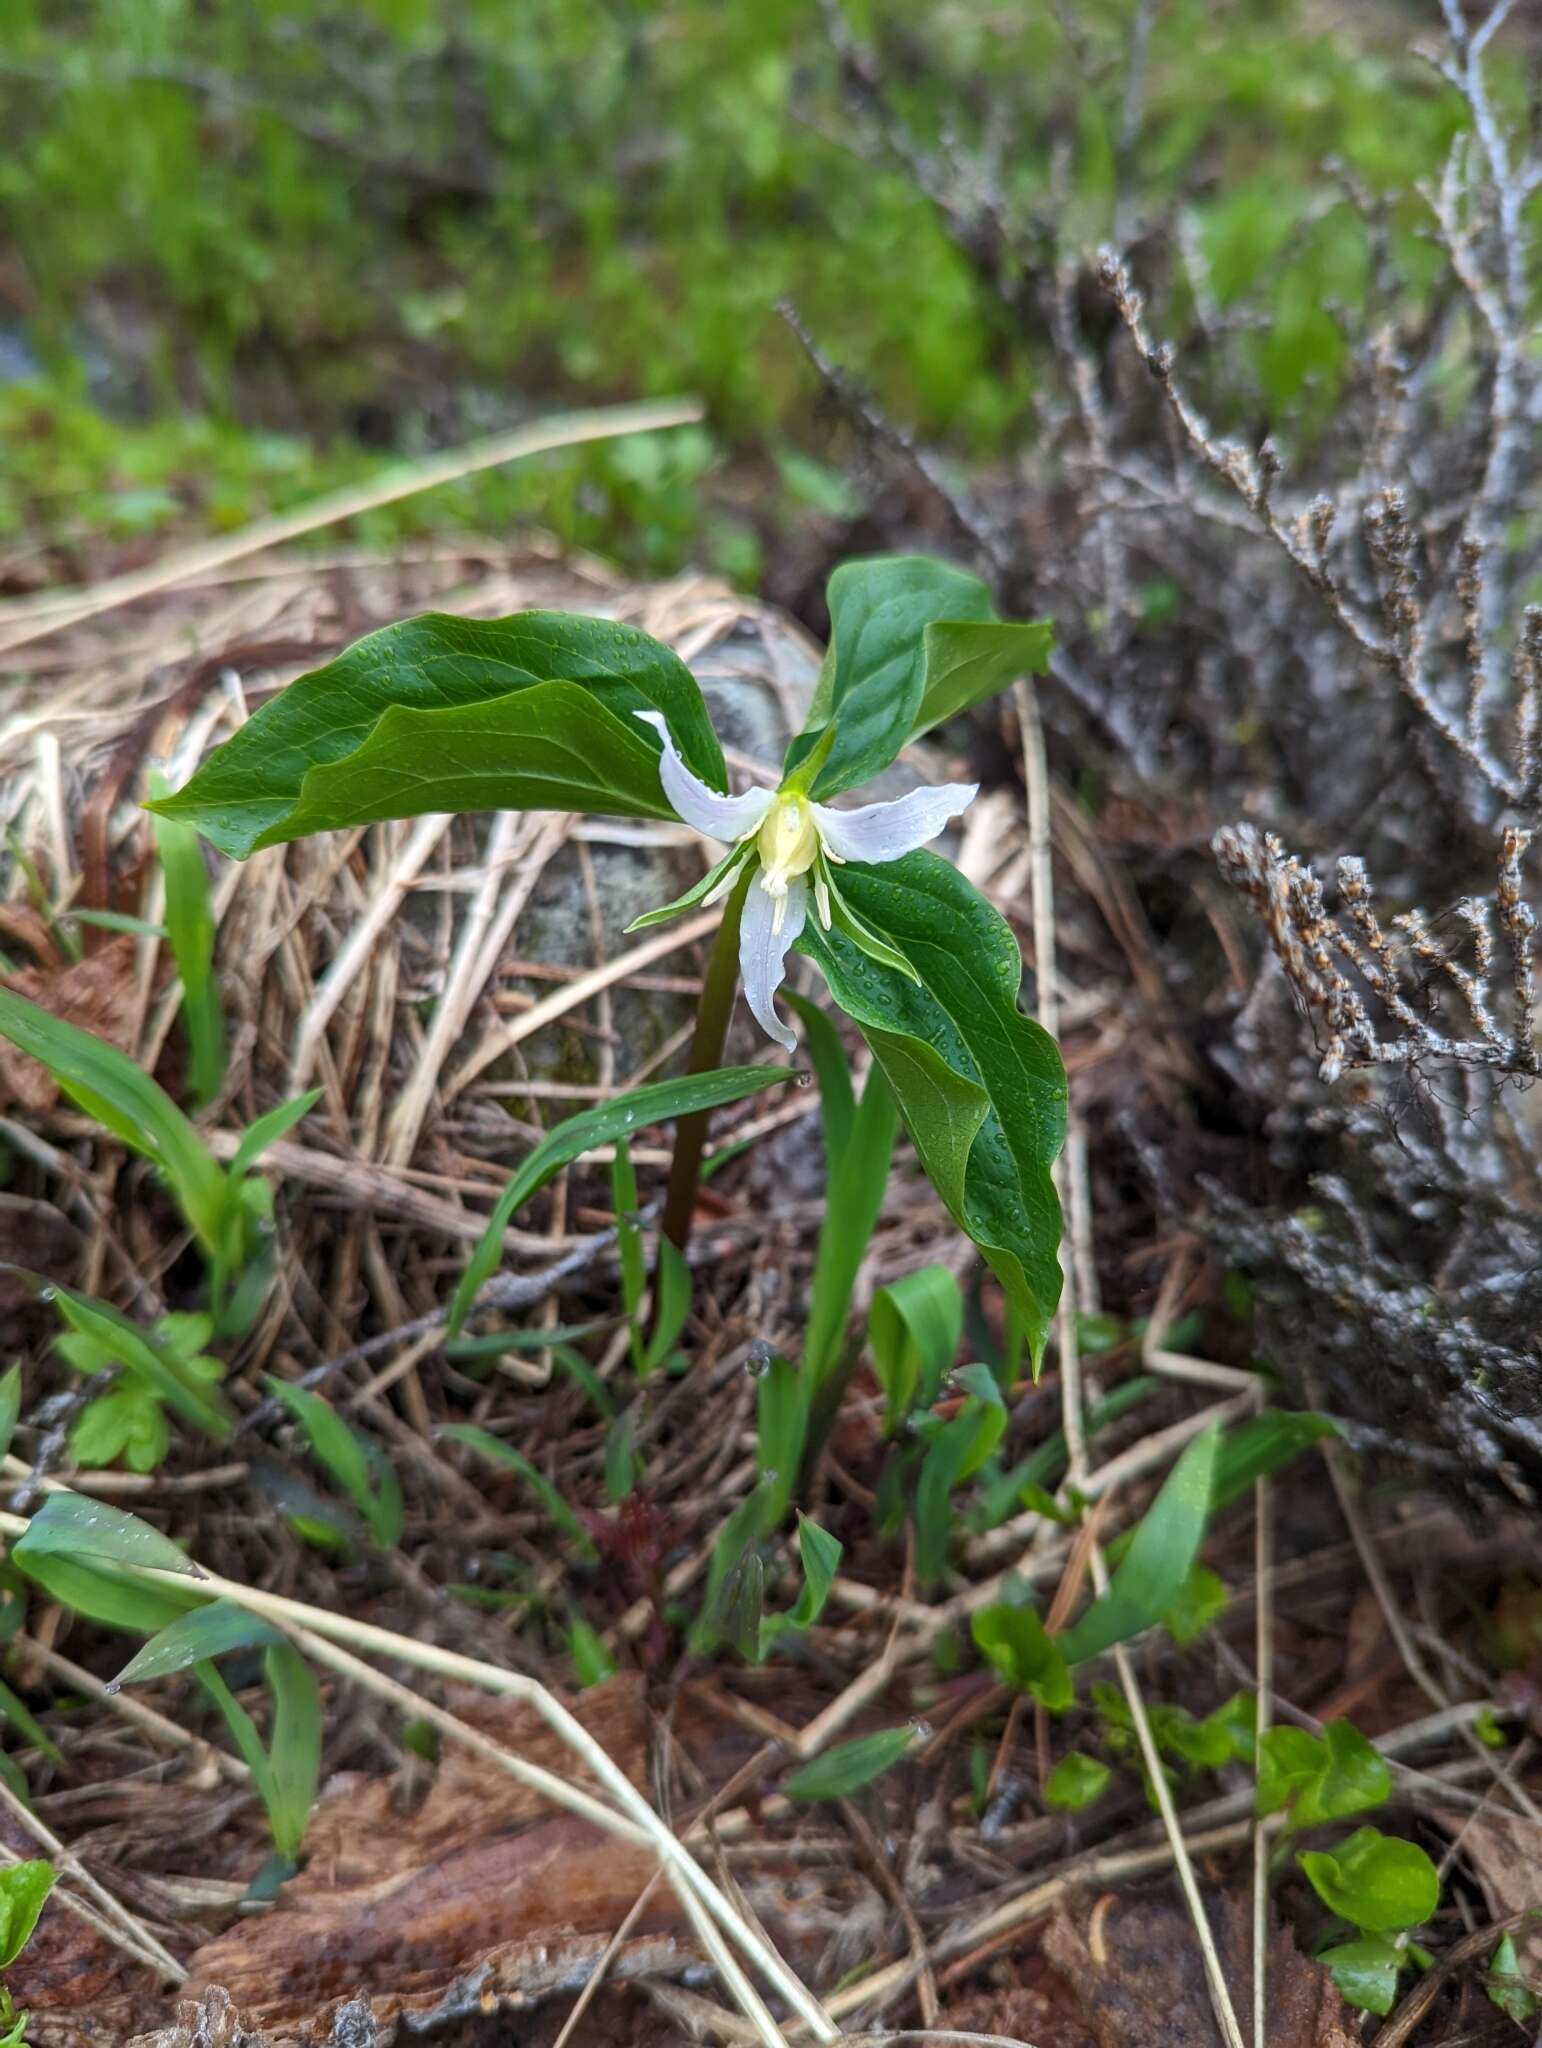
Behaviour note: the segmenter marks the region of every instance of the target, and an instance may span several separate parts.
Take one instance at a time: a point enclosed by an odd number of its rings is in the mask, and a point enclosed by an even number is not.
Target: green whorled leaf
[[[865,781],[893,760],[910,738],[1000,688],[1018,672],[1042,669],[1048,654],[1049,627],[1000,627],[988,591],[979,579],[946,564],[914,555],[850,561],[833,572],[826,591],[831,621],[830,644],[805,730],[789,748],[786,765],[791,770],[811,754],[832,717],[838,721],[837,735],[814,785],[814,796],[823,797]]]
[[[657,782],[658,739],[631,714],[647,708],[664,714],[677,749],[703,781],[726,790],[726,769],[697,684],[679,657],[634,628],[565,613],[533,612],[486,622],[430,613],[375,632],[279,693],[208,759],[183,790],[151,807],[195,826],[223,851],[238,856],[321,829],[429,811],[492,808],[590,809],[645,816],[673,816]]]
[[[118,1363],[140,1378],[163,1401],[187,1421],[219,1442],[227,1438],[234,1425],[234,1414],[208,1379],[161,1329],[143,1330],[107,1305],[64,1288],[53,1290],[54,1306],[71,1331],[90,1340],[106,1363]]]
[[[25,1567],[43,1556],[56,1555],[89,1562],[101,1561],[201,1577],[199,1569],[169,1537],[136,1516],[76,1493],[51,1491],[11,1550],[17,1562]]]
[[[947,1267],[929,1265],[875,1292],[869,1318],[868,1337],[874,1368],[886,1398],[885,1433],[893,1436],[915,1406],[931,1407],[942,1379],[956,1355],[963,1327],[964,1300],[956,1278]]]
[[[1410,1960],[1406,1953],[1383,1936],[1371,1935],[1326,1949],[1318,1957],[1348,2004],[1384,2017],[1390,2013],[1395,2000],[1398,1975]]]
[[[1188,1444],[1139,1526],[1107,1589],[1058,1640],[1069,1664],[1082,1662],[1158,1623],[1174,1605],[1193,1566],[1209,1515],[1214,1474],[1221,1441],[1220,1427],[1213,1424]]]
[[[230,1222],[229,1184],[224,1172],[190,1122],[165,1093],[127,1054],[10,991],[0,988],[0,1034],[45,1066],[64,1093],[125,1145],[161,1166],[187,1219],[207,1251],[223,1252]]]
[[[449,1319],[450,1332],[458,1331],[482,1286],[496,1270],[501,1257],[503,1234],[515,1212],[563,1168],[591,1148],[632,1137],[638,1130],[653,1123],[726,1105],[791,1077],[789,1069],[753,1066],[722,1069],[646,1084],[570,1118],[553,1130],[530,1152],[502,1194],[454,1292]]]
[[[1017,1008],[1023,966],[1016,941],[1004,920],[949,863],[923,850],[876,868],[850,864],[842,872],[842,887],[860,913],[907,957],[921,979],[918,987],[863,956],[848,940],[809,921],[797,945],[822,971],[836,1001],[860,1026],[894,1092],[923,1165],[952,1214],[992,1266],[1021,1320],[1036,1364],[1041,1359],[1062,1278],[1057,1257],[1062,1219],[1050,1172],[1065,1135],[1066,1083],[1059,1053],[1046,1032]]]
[[[1074,1750],[1064,1757],[1051,1771],[1045,1785],[1045,1798],[1048,1805],[1058,1810],[1073,1812],[1084,1810],[1102,1796],[1111,1781],[1112,1772],[1107,1763]]]
[[[978,1610],[970,1619],[974,1642],[1003,1681],[1015,1690],[1032,1694],[1047,1709],[1058,1714],[1071,1706],[1074,1694],[1066,1661],[1033,1608],[1002,1601]]]
[[[54,1882],[56,1873],[48,1861],[29,1860],[8,1865],[0,1870],[0,1970],[7,1969],[15,1962],[30,1938]]]
[[[948,619],[925,628],[925,680],[922,699],[910,737],[916,737],[1003,690],[1019,677],[1044,674],[1054,643],[1054,626],[1048,621],[1025,623]]]
[[[899,1762],[914,1743],[918,1731],[911,1725],[880,1730],[835,1746],[798,1769],[784,1782],[783,1789],[788,1797],[803,1801],[843,1798],[862,1788]]]
[[[167,1625],[140,1649],[109,1686],[114,1691],[131,1684],[151,1682],[237,1649],[280,1644],[285,1638],[268,1623],[231,1602],[220,1600],[194,1609]]]
[[[1366,1933],[1392,1934],[1418,1926],[1429,1919],[1438,1905],[1440,1883],[1435,1864],[1418,1845],[1363,1826],[1329,1852],[1300,1851],[1297,1862],[1328,1908]]]

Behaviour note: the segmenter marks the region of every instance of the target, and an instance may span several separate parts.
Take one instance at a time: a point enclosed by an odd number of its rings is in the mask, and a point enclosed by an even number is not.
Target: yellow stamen
[[[819,851],[819,842],[810,805],[796,795],[778,797],[759,829],[758,846],[762,870],[762,885],[777,900],[779,914],[790,881],[806,873],[813,866]]]

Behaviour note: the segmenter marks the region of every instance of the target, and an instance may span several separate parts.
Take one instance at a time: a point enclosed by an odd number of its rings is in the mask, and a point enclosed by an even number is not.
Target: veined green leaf
[[[1045,673],[1054,641],[1054,626],[1048,621],[1021,623],[952,618],[928,625],[925,630],[925,684],[911,736],[916,737],[1007,688],[1016,678]]]
[[[837,1002],[860,1026],[890,1083],[924,1166],[951,1213],[988,1260],[1023,1322],[1034,1360],[1041,1359],[1061,1281],[1057,1254],[1062,1220],[1050,1173],[1065,1133],[1065,1077],[1058,1051],[1046,1033],[1017,1008],[1023,963],[1015,940],[1004,920],[949,863],[923,850],[880,867],[846,866],[842,886],[861,914],[909,959],[923,984],[917,987],[865,958],[843,937],[808,921],[798,945],[821,969]]]
[[[1221,1429],[1213,1424],[1187,1446],[1139,1526],[1107,1589],[1058,1640],[1068,1664],[1080,1663],[1156,1624],[1174,1605],[1195,1562],[1210,1509],[1214,1473],[1221,1442]]]
[[[239,1648],[274,1645],[283,1641],[282,1634],[260,1618],[229,1601],[219,1600],[189,1611],[160,1630],[136,1654],[112,1682],[111,1691],[130,1684],[151,1682]]]
[[[196,1593],[162,1583],[151,1585],[106,1562],[98,1563],[52,1551],[24,1552],[18,1544],[14,1555],[27,1576],[60,1604],[92,1621],[120,1630],[152,1636],[201,1603]]]
[[[910,1725],[880,1730],[833,1747],[792,1773],[782,1787],[788,1797],[804,1801],[843,1798],[862,1788],[900,1761],[916,1740],[916,1730]]]
[[[827,587],[832,636],[805,730],[787,751],[789,771],[810,755],[833,716],[840,728],[812,793],[821,798],[865,781],[894,759],[907,740],[1000,688],[1017,673],[1043,669],[1051,628],[998,625],[988,590],[979,579],[949,565],[920,556],[894,556],[847,562],[834,571]]]
[[[789,1070],[761,1065],[717,1070],[646,1084],[566,1120],[534,1147],[501,1196],[454,1292],[449,1319],[450,1331],[457,1332],[483,1284],[496,1271],[501,1257],[503,1234],[515,1212],[566,1165],[594,1147],[630,1137],[648,1124],[726,1105],[791,1077]]]
[[[646,708],[664,713],[676,746],[694,771],[715,788],[726,789],[725,765],[696,682],[678,656],[637,630],[611,622],[558,613],[532,612],[489,622],[431,613],[375,632],[281,692],[208,759],[184,790],[152,807],[194,825],[222,850],[243,859],[257,848],[330,827],[428,811],[508,807],[616,811],[631,815],[672,816],[657,783],[658,741],[631,713]]]
[[[1395,2000],[1398,1975],[1411,1959],[1385,1936],[1370,1935],[1323,1950],[1318,1958],[1331,1975],[1341,1995],[1349,2004],[1384,2017],[1391,2012]]]
[[[1340,1433],[1329,1417],[1310,1411],[1282,1411],[1268,1409],[1229,1431],[1218,1461],[1213,1504],[1216,1512],[1244,1493],[1257,1479],[1281,1468],[1313,1443]]]
[[[152,1078],[116,1047],[58,1018],[8,989],[0,989],[0,1033],[46,1067],[66,1095],[131,1149],[160,1165],[187,1219],[207,1251],[218,1255],[224,1248],[230,1213],[227,1177],[190,1122]]]

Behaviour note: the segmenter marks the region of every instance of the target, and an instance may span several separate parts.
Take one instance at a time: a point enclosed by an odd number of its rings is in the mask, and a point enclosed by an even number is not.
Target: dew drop
[[[814,1076],[809,1070],[799,1070],[795,1077],[795,1085],[801,1089],[807,1089],[813,1085]]]
[[[53,1303],[57,1298],[57,1289],[51,1285],[40,1288],[39,1299],[45,1303]]]
[[[933,1731],[930,1723],[922,1718],[914,1718],[910,1724],[915,1738],[921,1742],[930,1741]]]
[[[754,1342],[750,1347],[745,1359],[745,1369],[753,1378],[761,1378],[767,1373],[771,1366],[773,1354],[770,1344],[762,1339]]]

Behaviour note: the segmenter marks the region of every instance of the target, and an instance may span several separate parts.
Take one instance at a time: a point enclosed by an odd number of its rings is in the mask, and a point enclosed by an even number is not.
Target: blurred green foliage
[[[766,542],[795,522],[848,510],[838,474],[806,452],[824,439],[815,378],[774,310],[783,295],[893,414],[964,462],[990,461],[1036,435],[1044,337],[1020,329],[949,241],[910,171],[883,151],[845,101],[819,0],[209,0],[9,0],[0,12],[0,420],[0,539],[60,544],[234,524],[369,471],[385,452],[443,445],[552,406],[691,391],[708,400],[710,428],[553,458],[436,492],[362,523],[362,539],[530,519],[650,572],[696,557],[753,582]],[[1399,288],[1419,295],[1436,269],[1412,187],[1438,166],[1462,111],[1405,44],[1435,22],[1418,6],[1330,10],[1306,0],[1171,0],[1155,14],[1138,135],[1122,145],[1131,0],[1080,0],[1072,41],[1047,0],[1014,8],[967,0],[918,12],[903,0],[863,0],[847,16],[921,151],[995,152],[1000,204],[1032,255],[1045,208],[1082,244],[1182,210],[1188,259],[1173,288],[1179,318],[1240,305],[1251,316],[1235,403],[1308,435],[1330,415],[1352,321],[1368,290],[1367,231],[1322,163],[1337,156],[1369,192],[1387,195]]]

